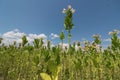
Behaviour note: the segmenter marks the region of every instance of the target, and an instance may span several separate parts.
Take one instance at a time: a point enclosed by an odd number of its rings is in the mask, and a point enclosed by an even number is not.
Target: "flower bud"
[[[73,7],[70,5],[68,5],[68,9],[71,9]]]

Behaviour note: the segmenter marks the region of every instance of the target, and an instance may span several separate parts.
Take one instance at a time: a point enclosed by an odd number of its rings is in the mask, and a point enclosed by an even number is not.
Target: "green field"
[[[116,30],[112,32],[111,33],[112,37],[111,38],[111,44],[108,48],[104,49],[100,47],[98,47],[100,41],[99,37],[94,37],[95,41],[94,39],[93,43],[87,42],[85,42],[85,46],[81,46],[79,42],[72,45],[72,43],[70,48],[65,48],[65,50],[62,49],[62,45],[57,45],[54,47],[50,47],[51,45],[49,40],[46,47],[44,46],[43,45],[42,39],[35,39],[34,41],[34,45],[29,45],[25,36],[23,36],[22,41],[22,43],[18,45],[17,47],[15,41],[13,45],[5,46],[5,45],[1,43],[0,50],[0,77],[3,77],[4,79],[5,80],[120,80],[120,40],[118,36],[117,37],[117,32]],[[78,50],[76,50],[75,45],[79,46],[78,47]],[[1,40],[0,43],[2,40],[1,38]]]

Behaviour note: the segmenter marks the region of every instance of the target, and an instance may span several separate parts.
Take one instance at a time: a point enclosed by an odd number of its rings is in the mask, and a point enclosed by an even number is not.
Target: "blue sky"
[[[81,41],[82,39],[93,40],[92,35],[95,34],[100,34],[102,38],[102,39],[106,39],[110,37],[108,34],[109,31],[113,31],[115,29],[120,29],[120,0],[0,0],[0,33],[3,34],[9,31],[11,31],[15,29],[19,29],[22,32],[29,34],[33,33],[34,34],[42,34],[40,33],[47,35],[49,38],[50,33],[59,34],[63,29],[66,35],[67,35],[66,31],[64,29],[64,25],[63,27],[65,14],[62,14],[62,9],[67,7],[70,3],[71,6],[77,10],[73,16],[73,22],[75,26],[74,27],[71,32],[72,32],[72,41]],[[59,42],[59,39],[56,39],[55,42]],[[67,38],[66,41],[64,42],[67,42]],[[108,43],[106,42],[105,42],[106,44]]]

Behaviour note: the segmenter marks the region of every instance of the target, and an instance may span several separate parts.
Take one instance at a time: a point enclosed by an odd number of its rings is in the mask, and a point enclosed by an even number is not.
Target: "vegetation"
[[[93,42],[84,41],[84,46],[81,46],[80,42],[74,42],[72,46],[71,44],[71,47],[63,49],[63,45],[57,45],[53,47],[51,47],[51,42],[49,41],[47,42],[47,46],[42,45],[44,44],[43,39],[34,39],[33,44],[34,45],[29,45],[27,38],[24,35],[22,38],[22,44],[21,42],[18,46],[15,41],[13,45],[5,46],[3,42],[1,41],[5,39],[0,38],[0,78],[1,80],[1,76],[4,80],[120,80],[120,38],[118,37],[118,33],[120,33],[116,30],[112,31],[114,32],[110,32],[111,38],[111,45],[107,47],[109,48],[103,49],[101,46],[101,39],[99,35],[95,35],[93,36],[94,40]],[[60,35],[60,39],[62,40],[62,44],[65,37],[63,31]],[[69,30],[71,30],[71,28],[66,28]],[[76,47],[77,45],[77,49]]]
[[[75,9],[72,8],[71,5],[68,5],[68,9],[65,9],[64,7],[63,12],[64,13],[66,14],[64,22],[65,31],[66,29],[68,32],[68,43],[70,47],[70,43],[71,41],[70,40],[72,35],[71,34],[71,30],[74,26],[73,21],[72,23],[73,17],[73,13],[75,13]]]
[[[73,44],[78,46],[78,50],[76,50],[75,46],[69,47],[71,48],[67,50],[63,50],[62,47],[57,46],[53,47],[50,47],[50,41],[48,41],[48,46],[46,47],[43,46],[43,43],[41,46],[40,41],[43,39],[35,39],[34,41],[34,45],[30,45],[20,46],[16,47],[15,44],[7,46],[3,45],[0,46],[0,57],[1,55],[0,62],[0,76],[4,77],[4,80],[69,80],[89,80],[87,79],[94,80],[119,80],[120,78],[120,47],[116,44],[120,44],[120,40],[117,35],[119,33],[114,33],[116,34],[110,34],[112,35],[111,40],[111,46],[105,49],[103,49],[99,46],[97,45],[100,45],[100,40],[97,36],[98,39],[94,39],[93,43],[85,42],[85,46],[80,46],[80,42]],[[29,43],[26,43],[27,40],[24,43],[24,40],[22,44],[27,44]],[[115,32],[114,30],[113,33]]]

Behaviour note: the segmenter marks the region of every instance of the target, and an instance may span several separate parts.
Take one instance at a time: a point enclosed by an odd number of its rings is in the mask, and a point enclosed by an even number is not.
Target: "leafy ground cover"
[[[62,45],[57,45],[54,47],[50,47],[50,41],[48,41],[48,45],[45,47],[44,47],[41,39],[34,40],[34,45],[27,45],[27,40],[25,36],[22,39],[22,44],[19,44],[18,48],[15,43],[13,45],[5,46],[3,43],[0,47],[0,76],[5,78],[3,79],[6,80],[119,80],[120,78],[120,48],[119,43],[120,45],[120,40],[117,35],[117,31],[115,30],[116,31],[111,32],[112,37],[111,38],[111,46],[105,49],[102,49],[100,46],[98,49],[98,45],[100,45],[100,40],[98,36],[94,36],[95,40],[94,39],[93,43],[85,42],[85,46],[81,46],[79,41],[76,45],[75,42],[70,48],[66,48],[66,50],[64,50],[62,49]],[[78,50],[76,50],[75,45],[79,46],[78,47]]]

